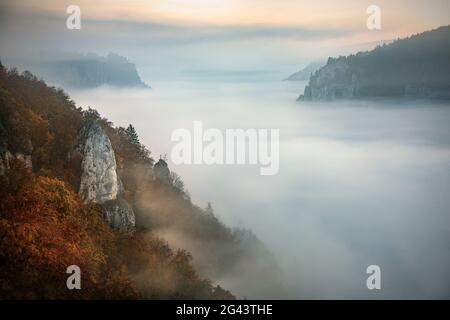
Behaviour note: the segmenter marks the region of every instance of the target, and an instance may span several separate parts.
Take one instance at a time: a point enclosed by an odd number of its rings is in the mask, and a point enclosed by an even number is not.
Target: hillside
[[[50,61],[45,62],[41,62],[32,66],[32,70],[39,76],[56,84],[64,88],[93,88],[104,85],[120,87],[133,87],[150,88],[140,79],[135,65],[122,56],[112,53],[104,57],[93,54],[83,55],[74,53],[61,55],[56,57]]]
[[[390,44],[379,46],[374,50],[344,57],[329,58],[327,64],[312,75],[303,93],[297,100],[312,101],[323,101],[341,99],[386,98],[439,99],[450,100],[450,26],[446,26],[396,41]]]
[[[85,299],[130,298],[169,299],[185,298],[194,299],[233,299],[234,295],[218,286],[217,279],[234,277],[243,283],[254,281],[248,275],[266,279],[262,285],[269,291],[278,287],[276,261],[264,245],[249,231],[228,228],[216,218],[210,205],[203,209],[192,203],[180,177],[169,169],[163,158],[156,163],[147,148],[140,143],[138,135],[131,124],[128,128],[116,127],[92,109],[82,110],[61,90],[48,86],[29,72],[18,74],[15,69],[8,70],[0,64],[0,283],[0,298],[62,299],[81,298]],[[82,271],[83,290],[66,290],[66,267],[73,264],[79,265]],[[169,233],[176,236],[186,245],[178,250],[162,237]]]

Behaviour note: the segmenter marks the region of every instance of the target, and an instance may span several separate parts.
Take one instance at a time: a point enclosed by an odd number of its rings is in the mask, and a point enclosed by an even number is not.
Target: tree
[[[96,121],[100,119],[101,118],[100,115],[97,110],[90,107],[88,107],[88,110],[84,111],[84,115],[85,119],[91,119]]]
[[[138,135],[134,127],[130,124],[125,131],[126,134],[128,139],[132,144],[140,146],[140,143]]]
[[[171,184],[174,188],[176,190],[180,193],[184,193],[184,191],[185,185],[180,176],[176,173],[172,171],[169,175],[170,182]]]

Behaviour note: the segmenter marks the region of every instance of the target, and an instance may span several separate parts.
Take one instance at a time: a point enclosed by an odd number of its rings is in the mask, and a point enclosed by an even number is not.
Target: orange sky
[[[78,4],[81,8],[83,18],[99,20],[112,20],[144,22],[153,22],[173,24],[234,26],[255,25],[286,27],[299,27],[311,29],[330,29],[335,28],[348,29],[354,31],[343,41],[346,43],[392,39],[431,29],[438,26],[450,24],[450,0],[423,1],[419,0],[308,0],[152,0],[58,0],[44,0],[38,1],[16,0],[7,5],[24,10],[34,12],[42,11],[57,15],[65,13],[65,8],[71,4]],[[382,16],[382,30],[375,33],[369,32],[365,26],[367,17],[366,8],[372,4],[380,5]]]
[[[43,0],[39,1],[15,0],[8,5],[19,7],[25,10],[42,10],[59,13],[70,4],[76,4],[80,6],[85,17],[96,19],[104,19],[140,21],[151,21],[181,23],[235,25],[255,24],[293,26],[357,26],[364,23],[366,15],[365,10],[370,4],[375,4],[381,7],[385,22],[389,25],[394,24],[400,28],[412,30],[422,29],[435,24],[449,24],[450,0],[435,0],[431,1],[411,0],[338,0],[209,0],[76,0]]]

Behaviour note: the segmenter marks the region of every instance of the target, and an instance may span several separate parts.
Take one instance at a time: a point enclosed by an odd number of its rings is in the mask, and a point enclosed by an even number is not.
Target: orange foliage
[[[107,297],[109,293],[123,292],[123,297],[133,297],[134,293],[130,285],[127,291],[116,287],[117,283],[130,283],[126,278],[120,278],[123,274],[116,275],[119,279],[105,279],[104,275],[107,259],[106,248],[113,245],[114,236],[103,220],[100,210],[82,205],[76,195],[62,182],[53,178],[39,177],[28,182],[15,194],[6,194],[1,201],[0,236],[0,258],[3,262],[0,275],[1,290],[2,296],[18,298],[76,298]],[[83,290],[68,290],[66,286],[66,267],[74,264],[80,266],[82,272]]]
[[[3,148],[13,153],[32,154],[33,173],[19,160],[13,160],[0,178],[0,299],[59,299],[176,298],[229,299],[234,298],[228,291],[212,286],[208,280],[201,279],[192,267],[190,255],[184,251],[173,252],[165,242],[147,234],[147,230],[127,234],[112,230],[106,223],[101,206],[83,204],[73,190],[77,190],[80,176],[80,158],[68,157],[76,141],[78,130],[85,116],[96,116],[110,137],[116,153],[119,170],[123,177],[127,198],[133,199],[143,181],[135,181],[135,168],[143,168],[147,173],[153,163],[148,150],[141,144],[131,144],[123,129],[114,127],[93,110],[81,111],[62,90],[51,88],[28,72],[20,75],[14,70],[7,71],[0,63],[0,154]],[[81,269],[81,290],[69,290],[66,286],[67,277],[66,268],[71,265],[78,265]],[[148,174],[139,176],[147,179]]]

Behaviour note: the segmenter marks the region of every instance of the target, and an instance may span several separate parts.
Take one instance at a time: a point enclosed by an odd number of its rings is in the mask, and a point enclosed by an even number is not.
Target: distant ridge
[[[126,58],[114,53],[110,53],[105,57],[94,54],[80,54],[74,53],[72,54],[66,54],[50,61],[42,63],[34,67],[34,72],[48,81],[52,82],[65,88],[93,88],[105,85],[120,87],[130,87],[151,88],[142,81],[134,64],[130,62]]]
[[[336,58],[329,58],[326,65],[321,68],[312,75],[303,93],[298,99],[302,101],[325,101],[341,99],[390,98],[433,99],[450,100],[450,26],[444,26],[431,31],[425,32],[379,46],[373,50]]]

